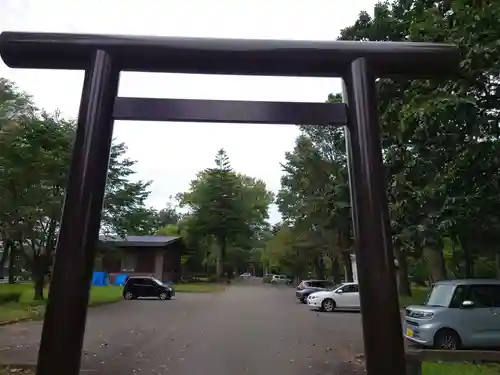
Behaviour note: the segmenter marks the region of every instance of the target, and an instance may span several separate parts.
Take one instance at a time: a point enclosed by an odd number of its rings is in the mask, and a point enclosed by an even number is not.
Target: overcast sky
[[[0,0],[0,31],[29,31],[85,33],[140,34],[144,35],[269,39],[335,40],[342,28],[351,25],[361,10],[372,11],[375,0],[189,0],[176,1],[170,0]],[[152,180],[152,192],[148,203],[158,209],[163,207],[171,195],[186,190],[198,171],[211,166],[217,150],[223,148],[227,150],[235,170],[264,180],[270,189],[276,192],[280,186],[281,166],[285,152],[293,149],[298,130],[295,126],[185,123],[132,122],[120,121],[115,124],[115,137],[127,144],[129,157],[137,161],[137,179]],[[167,74],[122,73],[119,94],[123,96],[278,101],[324,102],[329,93],[340,91],[340,81],[335,79],[220,76]],[[77,114],[83,77],[83,72],[16,70],[8,68],[0,61],[0,75],[16,82],[21,89],[31,93],[39,106],[51,111],[58,109],[67,117],[75,118]],[[279,213],[272,207],[271,222],[279,221]]]

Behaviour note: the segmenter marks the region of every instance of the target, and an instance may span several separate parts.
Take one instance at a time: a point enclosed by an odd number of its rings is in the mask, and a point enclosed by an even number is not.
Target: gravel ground
[[[363,351],[360,313],[338,312],[329,314],[312,311],[295,301],[293,288],[282,286],[273,286],[254,281],[245,281],[221,293],[179,294],[171,301],[142,300],[126,301],[89,310],[82,362],[82,368],[98,375],[134,374],[217,375],[267,374],[308,375],[317,374],[340,375],[361,374],[365,371],[355,356]],[[35,363],[42,322],[26,322],[0,328],[0,363]]]

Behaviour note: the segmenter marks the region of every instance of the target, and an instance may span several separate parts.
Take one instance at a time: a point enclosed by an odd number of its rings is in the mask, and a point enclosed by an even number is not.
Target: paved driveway
[[[361,326],[359,313],[317,313],[296,302],[293,288],[258,284],[249,281],[248,285],[231,286],[226,292],[214,294],[179,294],[174,301],[128,301],[89,310],[84,349],[82,368],[94,370],[97,375],[153,374],[197,375],[216,374],[220,375],[267,374],[308,375],[313,374],[346,375],[363,373],[362,369],[356,364],[355,355],[362,352]],[[0,328],[0,362],[35,362],[41,329],[41,322],[27,322]]]

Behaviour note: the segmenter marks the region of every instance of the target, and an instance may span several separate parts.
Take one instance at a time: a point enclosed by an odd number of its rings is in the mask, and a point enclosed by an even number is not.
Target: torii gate
[[[48,302],[43,328],[36,375],[77,375],[79,371],[95,246],[97,242],[112,138],[114,120],[126,120],[324,125],[345,127],[351,192],[367,374],[372,375],[404,375],[405,361],[391,240],[388,224],[388,213],[383,178],[379,123],[377,117],[375,77],[429,78],[448,75],[459,67],[459,51],[455,46],[443,44],[383,42],[250,40],[62,34],[46,33],[5,32],[0,35],[0,54],[7,66],[14,68],[85,70],[85,76],[77,126],[77,131]],[[344,103],[299,103],[129,98],[117,97],[120,71],[250,75],[330,77],[341,77],[344,81]]]

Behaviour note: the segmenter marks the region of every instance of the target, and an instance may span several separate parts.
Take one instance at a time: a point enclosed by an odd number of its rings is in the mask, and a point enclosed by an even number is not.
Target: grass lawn
[[[462,375],[496,375],[500,374],[500,367],[493,365],[479,365],[460,363],[443,363],[427,362],[423,364],[422,375],[455,375],[453,374]]]
[[[32,284],[0,284],[0,294],[19,293],[20,296],[18,302],[9,302],[0,304],[0,323],[14,321],[14,320],[35,319],[42,318],[44,313],[45,301],[33,301],[33,295],[34,293]],[[89,306],[95,306],[118,301],[122,299],[122,288],[118,286],[109,286],[97,287],[91,287]],[[45,297],[47,297],[47,290],[44,291]]]
[[[0,323],[29,319],[38,319],[43,318],[45,306],[45,301],[34,301],[33,298],[34,293],[32,284],[27,283],[25,284],[0,284],[0,298],[2,294],[18,293],[20,297],[17,302],[10,302],[0,303]],[[89,306],[95,306],[118,301],[122,299],[122,287],[118,286],[92,286],[90,294]],[[217,292],[225,290],[225,284],[209,283],[187,283],[183,284],[174,285],[175,290],[180,293],[187,292]],[[47,298],[48,291],[44,290],[45,297]]]
[[[204,293],[211,292],[219,292],[225,290],[225,285],[216,283],[184,283],[182,284],[174,284],[173,287],[176,292],[197,292],[201,293],[206,292]]]

